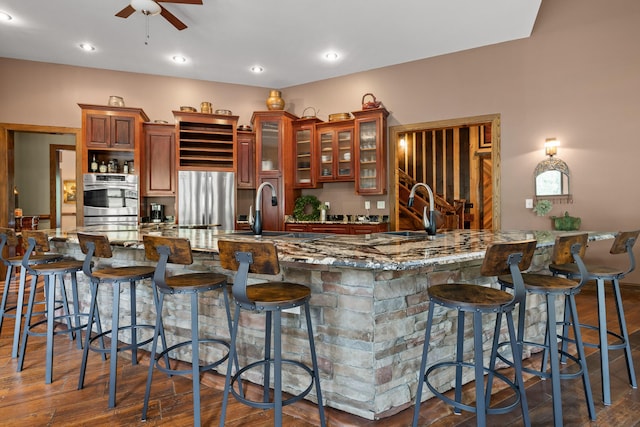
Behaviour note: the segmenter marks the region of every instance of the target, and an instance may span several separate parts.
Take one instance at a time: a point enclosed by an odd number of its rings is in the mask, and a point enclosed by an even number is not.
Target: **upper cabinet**
[[[384,107],[352,112],[355,117],[355,173],[356,193],[365,195],[372,194],[383,195],[387,190],[387,171],[386,167],[387,159],[387,135],[386,120],[389,113]]]
[[[117,159],[120,169],[124,163],[134,162],[130,166],[135,171],[140,167],[141,161],[142,131],[142,124],[149,119],[142,109],[138,108],[119,107],[96,105],[78,104],[82,110],[82,127],[83,131],[82,152],[80,161],[82,173],[92,172],[91,165],[94,159],[98,165]]]
[[[145,142],[143,156],[144,160],[143,164],[144,166],[141,176],[143,176],[143,189],[142,196],[175,196],[176,190],[175,145],[175,126],[168,124],[144,123],[144,130]]]
[[[316,123],[321,123],[321,119],[313,118],[303,118],[294,122],[293,127],[295,158],[295,169],[294,186],[297,188],[316,188],[316,174],[317,166],[314,160],[317,157],[316,152],[315,135],[316,137],[315,127]]]
[[[316,159],[318,166],[318,182],[327,182],[350,181],[354,181],[353,154],[353,148],[354,120],[347,120],[345,121],[324,123],[316,126],[317,140],[318,149]]]
[[[176,120],[177,150],[177,156],[178,170],[236,171],[236,145],[238,116],[174,111],[173,113]]]

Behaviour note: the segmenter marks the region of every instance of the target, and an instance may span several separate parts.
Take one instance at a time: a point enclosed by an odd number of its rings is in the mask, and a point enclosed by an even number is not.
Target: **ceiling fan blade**
[[[161,9],[161,15],[168,21],[177,29],[179,30],[183,30],[187,28],[187,25],[186,25],[174,15],[166,9],[160,5]]]
[[[162,2],[167,3],[186,4],[202,5],[203,4],[202,0],[157,0],[155,1],[159,3]]]
[[[115,15],[115,16],[123,18],[127,18],[128,17],[136,11],[131,5],[128,5]]]

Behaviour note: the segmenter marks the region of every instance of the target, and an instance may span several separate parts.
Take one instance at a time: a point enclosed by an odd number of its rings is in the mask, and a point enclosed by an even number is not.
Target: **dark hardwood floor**
[[[128,353],[122,354],[118,361],[118,388],[116,409],[108,409],[108,362],[103,362],[97,354],[90,353],[85,389],[77,390],[81,351],[65,336],[55,337],[54,380],[49,386],[44,383],[44,338],[32,337],[29,343],[23,372],[16,373],[17,360],[10,357],[14,321],[5,319],[0,338],[0,426],[151,426],[158,425],[187,426],[192,424],[191,378],[187,377],[168,378],[160,373],[154,376],[149,418],[145,423],[140,420],[149,356],[143,352],[138,365],[132,367]],[[629,386],[622,350],[611,353],[613,405],[605,407],[602,403],[599,353],[591,348],[588,352],[588,362],[598,420],[592,423],[588,417],[580,379],[562,381],[564,425],[569,426],[640,426],[640,391]],[[531,420],[534,426],[552,426],[550,381],[542,381],[537,377],[527,376],[526,381]],[[446,426],[475,425],[475,417],[471,414],[454,415],[449,407],[435,398],[421,404],[421,425]],[[202,375],[202,425],[218,425],[224,378],[210,373]],[[633,349],[636,372],[640,372],[640,285],[623,285],[623,296]],[[326,407],[327,422],[332,426],[406,426],[411,424],[413,406],[393,416],[377,421],[367,420]],[[226,426],[270,426],[273,422],[272,412],[249,408],[230,399]],[[288,426],[318,426],[317,407],[305,401],[285,407],[284,424]],[[594,324],[597,317],[595,290],[593,284],[588,284],[577,299],[582,322]],[[518,409],[508,414],[489,417],[488,425],[521,425],[520,413]],[[595,333],[584,330],[585,339],[595,341]],[[538,364],[540,355],[530,358],[527,363]],[[472,384],[465,386],[465,393],[473,393]],[[615,312],[609,308],[610,320],[615,321]],[[500,400],[502,392],[498,391],[493,400]],[[608,303],[613,301],[608,294]]]

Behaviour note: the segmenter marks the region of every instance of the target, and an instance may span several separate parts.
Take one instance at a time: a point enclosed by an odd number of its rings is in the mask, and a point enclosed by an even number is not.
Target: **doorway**
[[[66,134],[68,143],[61,144],[49,143],[43,154],[47,168],[55,174],[65,153],[77,152],[77,148],[80,143],[80,129],[64,127],[11,124],[0,124],[0,226],[15,228],[15,217],[16,199],[13,194],[16,187],[16,168],[22,169],[22,165],[16,165],[16,145],[24,142],[22,134],[43,137],[50,135],[54,139]],[[24,197],[31,192],[45,191],[48,202],[46,207],[42,208],[43,212],[33,212],[34,215],[41,215],[51,222],[51,227],[60,225],[62,221],[63,208],[58,209],[57,198],[60,190],[60,200],[64,203],[64,179],[60,173],[60,183],[43,169],[30,173],[33,178],[38,177],[44,180],[44,184],[34,184],[30,177],[26,184],[22,184],[23,189],[18,189],[18,193],[22,193]],[[74,178],[79,175],[79,168],[75,159],[71,172]],[[62,148],[49,148],[50,145],[62,145]],[[30,212],[23,212],[23,214],[33,214]],[[17,171],[19,175],[23,172]]]
[[[390,146],[391,181],[396,184],[390,187],[390,216],[392,230],[410,227],[421,214],[414,215],[406,208],[406,186],[416,182],[424,182],[432,188],[436,197],[436,208],[442,213],[454,215],[456,219],[447,223],[458,223],[457,228],[483,229],[496,231],[500,229],[500,115],[494,114],[464,118],[390,127]]]

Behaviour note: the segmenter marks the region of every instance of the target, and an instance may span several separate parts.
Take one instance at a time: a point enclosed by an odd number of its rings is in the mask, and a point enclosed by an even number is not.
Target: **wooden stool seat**
[[[488,414],[503,414],[520,405],[525,426],[530,426],[527,401],[522,373],[522,342],[516,333],[513,320],[513,312],[516,306],[523,307],[526,292],[520,271],[529,268],[536,246],[536,240],[489,244],[480,270],[481,276],[492,277],[510,274],[514,284],[514,295],[502,290],[480,285],[468,284],[445,284],[435,285],[428,288],[429,307],[416,393],[412,427],[425,424],[419,422],[419,410],[424,384],[438,398],[453,407],[456,414],[464,410],[476,413],[476,422],[478,426],[486,426],[486,418]],[[427,364],[434,314],[437,305],[457,310],[457,324],[455,360],[446,360],[435,363],[427,368]],[[513,381],[496,371],[495,364],[503,312],[505,314],[509,339],[509,346],[513,355],[515,373]],[[483,314],[497,313],[492,350],[488,368],[484,365],[483,338]],[[455,368],[455,385],[453,398],[439,390],[430,380],[431,375],[438,376],[439,370]],[[513,391],[514,397],[501,406],[490,406],[491,387],[494,377],[501,381]],[[475,382],[475,405],[463,402],[462,388],[463,368],[473,369]],[[468,362],[464,355],[465,329],[465,312],[473,312],[473,359]],[[486,391],[484,377],[485,372],[489,374],[489,378]]]
[[[585,400],[590,418],[594,421],[596,416],[580,328],[573,326],[574,339],[568,338],[568,324],[578,324],[578,314],[576,309],[575,296],[586,281],[587,274],[581,256],[585,251],[588,239],[588,233],[558,236],[555,241],[552,261],[564,263],[570,260],[575,260],[577,270],[580,274],[580,282],[566,278],[534,273],[523,273],[522,276],[527,294],[536,294],[545,296],[547,317],[545,343],[527,341],[524,336],[526,315],[525,302],[520,305],[518,324],[518,339],[525,346],[544,349],[543,358],[540,369],[530,368],[523,368],[523,371],[547,379],[551,379],[554,426],[561,427],[563,424],[561,389],[560,380],[581,377],[585,396]],[[556,300],[559,296],[564,298],[565,317],[564,321],[556,322]],[[503,288],[514,288],[514,279],[508,275],[500,275],[497,280]],[[564,343],[569,341],[576,345],[577,356],[568,353],[566,345],[559,351],[557,336]],[[560,363],[564,363],[568,357],[578,366],[570,372],[560,370]],[[510,359],[497,352],[497,357],[509,365],[514,365]],[[562,335],[557,335],[557,324],[563,325]],[[498,330],[494,339],[494,349],[496,346]],[[507,346],[506,342],[497,345],[497,347]],[[546,371],[549,360],[550,370]]]
[[[604,277],[602,278],[617,277],[626,273],[626,271],[622,269],[610,266],[598,265],[588,265],[588,271],[590,275]],[[557,264],[551,263],[548,268],[556,274],[573,277],[579,275],[578,267],[574,264]]]
[[[93,268],[93,258],[108,259],[113,257],[110,240],[104,235],[84,233],[77,233],[80,248],[85,255],[82,268],[84,273],[90,281],[91,299],[89,314],[89,326],[86,334],[78,385],[78,389],[83,389],[89,350],[100,353],[105,360],[106,354],[110,354],[109,407],[113,408],[116,403],[116,384],[117,356],[118,352],[131,350],[131,356],[132,366],[137,364],[137,349],[152,341],[151,337],[141,341],[138,338],[138,331],[145,329],[154,329],[152,324],[137,324],[136,295],[136,287],[142,280],[151,278],[156,270],[153,266],[125,266],[117,267],[109,266]],[[102,331],[98,305],[98,289],[100,284],[111,284],[113,297],[111,312],[112,325],[110,330]],[[120,286],[123,282],[129,284],[130,325],[121,326],[119,309],[120,297]],[[128,330],[132,339],[130,344],[119,345],[118,332]],[[97,328],[97,335],[91,337],[91,327],[94,323]],[[109,346],[105,346],[104,336],[110,335],[111,341]],[[91,344],[97,340],[101,341],[99,347]]]
[[[49,253],[51,254],[35,254],[30,257],[29,260],[30,263],[35,264],[47,263],[59,260],[64,257],[60,254]],[[20,266],[22,262],[23,258],[22,256],[12,256],[5,258],[7,262],[14,266]]]
[[[464,311],[473,311],[477,310],[485,312],[494,310],[512,301],[514,296],[507,292],[493,288],[475,285],[465,284],[443,284],[434,286],[428,289],[430,299],[439,304],[449,307],[456,307]]]
[[[63,274],[65,273],[81,271],[82,269],[83,262],[78,260],[70,259],[62,259],[62,260],[54,262],[42,264],[35,264],[30,267],[31,270],[40,274]]]
[[[258,311],[267,308],[280,307],[284,308],[300,306],[306,302],[311,296],[311,292],[309,288],[303,285],[284,282],[269,282],[252,285],[247,287],[247,297],[254,302]]]
[[[182,274],[174,276],[170,276],[166,278],[166,284],[172,289],[173,293],[200,292],[220,288],[221,284],[226,284],[227,277],[221,274],[208,272],[204,272],[200,273],[194,273]]]
[[[531,273],[522,273],[526,291],[532,293],[548,293],[567,294],[576,289],[580,286],[580,282],[562,277]],[[499,282],[510,288],[513,288],[512,278],[506,274],[498,278]]]
[[[248,285],[249,273],[276,276],[280,271],[277,249],[272,242],[262,241],[251,242],[218,240],[221,267],[236,272],[232,289],[236,308],[232,325],[230,349],[230,357],[237,358],[238,349],[236,342],[238,329],[241,324],[239,316],[242,309],[254,312],[263,312],[265,316],[264,335],[264,357],[253,362],[249,362],[232,375],[232,366],[229,362],[225,382],[222,412],[219,425],[224,427],[229,395],[233,395],[237,401],[255,408],[274,410],[274,426],[282,427],[282,407],[294,403],[309,395],[315,384],[317,403],[321,427],[326,425],[321,388],[309,303],[312,291],[305,285],[277,281]],[[311,367],[299,360],[282,358],[282,310],[294,307],[304,307],[311,362]],[[284,399],[282,389],[283,365],[296,367],[303,370],[309,377],[308,386],[304,387],[305,378],[296,381],[297,392],[291,397]],[[241,382],[243,374],[255,370],[261,370],[263,382],[262,400],[251,398],[243,393]],[[271,379],[273,377],[273,393],[270,393]],[[273,356],[270,350],[273,337]]]

